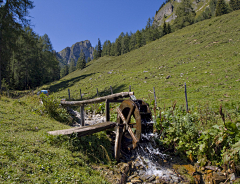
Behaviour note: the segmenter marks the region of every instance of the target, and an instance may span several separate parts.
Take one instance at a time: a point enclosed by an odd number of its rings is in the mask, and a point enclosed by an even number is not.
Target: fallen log
[[[87,126],[79,127],[68,129],[52,131],[49,131],[48,134],[53,135],[68,135],[73,133],[77,133],[79,137],[83,136],[90,135],[94,133],[98,132],[115,127],[116,123],[114,122],[103,122],[105,123],[101,123],[93,125]]]
[[[94,103],[98,103],[106,101],[108,99],[116,99],[120,98],[129,97],[135,94],[133,93],[135,92],[120,92],[122,93],[118,93],[106,96],[93,99],[86,100],[80,101],[61,101],[61,105],[66,106],[76,106]]]

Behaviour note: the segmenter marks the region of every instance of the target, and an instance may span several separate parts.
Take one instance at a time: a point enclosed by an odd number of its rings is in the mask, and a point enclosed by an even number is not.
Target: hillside
[[[171,22],[171,24],[176,17],[175,13],[177,8],[182,1],[183,0],[178,0],[176,1],[171,1],[167,2],[164,6],[157,11],[154,17],[154,20],[158,22],[159,25],[163,24],[164,20],[166,21],[164,22]],[[194,1],[196,0],[190,0],[192,7],[196,13],[196,17],[202,13],[205,9],[207,7],[209,7],[210,0],[200,0]]]
[[[240,57],[239,48],[240,45],[239,38],[240,25],[238,24],[240,16],[240,11],[236,11],[229,14],[203,21],[187,27],[165,36],[138,49],[117,57],[104,57],[90,62],[85,69],[76,71],[58,81],[42,87],[50,89],[50,91],[55,93],[60,98],[66,98],[68,93],[67,90],[70,89],[72,98],[76,99],[80,98],[79,89],[85,94],[83,99],[96,97],[96,87],[101,95],[110,94],[109,86],[113,87],[114,93],[127,90],[130,84],[137,98],[142,98],[149,102],[153,101],[153,86],[156,90],[158,106],[163,107],[164,105],[169,106],[176,100],[178,104],[185,104],[184,89],[184,83],[186,82],[187,86],[189,105],[204,104],[208,103],[211,106],[239,101],[238,99],[240,83],[239,73],[240,69],[239,62]],[[170,75],[169,79],[165,78]]]

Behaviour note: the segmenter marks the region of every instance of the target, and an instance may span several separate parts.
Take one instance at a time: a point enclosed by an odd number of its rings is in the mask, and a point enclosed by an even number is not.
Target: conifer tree
[[[98,45],[96,45],[93,52],[93,57],[94,59],[98,59],[99,58],[98,55]]]
[[[240,8],[240,0],[230,0],[229,4],[233,11],[234,10],[235,12],[235,10],[239,10]]]
[[[70,60],[69,67],[69,73],[71,73],[75,71],[76,70],[75,61],[72,57]]]
[[[81,49],[80,53],[80,57],[78,58],[77,65],[77,69],[82,69],[86,67],[85,53],[84,53],[82,49]]]
[[[195,16],[196,14],[191,5],[191,2],[188,0],[183,0],[179,6],[178,7],[176,11],[176,16],[177,16],[175,20],[174,19],[174,23],[175,29],[180,29],[189,25],[193,24],[194,22]]]
[[[88,56],[87,63],[91,61],[91,58],[89,57]]]
[[[101,57],[102,52],[102,48],[100,39],[98,37],[98,43],[97,52],[98,58]]]
[[[131,34],[131,36],[129,46],[129,51],[134,50],[135,49],[136,41],[136,35],[135,34]]]
[[[1,6],[0,7],[0,90],[1,88],[1,84],[2,78],[5,78],[9,76],[9,74],[7,70],[10,66],[10,58],[13,52],[13,50],[18,50],[18,46],[15,44],[18,37],[22,32],[22,28],[28,25],[29,21],[27,18],[29,13],[28,11],[33,8],[33,2],[29,0],[7,0],[6,3]]]
[[[167,28],[166,22],[164,20],[163,29],[163,35],[166,35],[168,33]]]
[[[215,12],[216,16],[220,16],[227,13],[228,9],[227,11],[227,6],[224,0],[218,0],[216,6],[216,14]]]
[[[171,27],[169,23],[167,25],[167,34],[171,33]]]
[[[140,31],[138,29],[135,34],[136,38],[136,43],[135,48],[139,48],[143,45],[141,45],[142,41],[142,36]]]

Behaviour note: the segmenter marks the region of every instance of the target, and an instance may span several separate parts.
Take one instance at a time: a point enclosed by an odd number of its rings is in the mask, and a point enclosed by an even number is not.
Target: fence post
[[[156,108],[157,106],[156,95],[155,91],[155,87],[153,87],[154,94],[155,106]]]
[[[84,112],[84,105],[81,105],[80,108],[81,122],[81,126],[85,126]]]
[[[111,86],[110,85],[111,94],[113,94],[113,90]]]
[[[80,97],[82,100],[81,88],[80,90]]]
[[[70,89],[68,87],[68,96],[70,100]]]
[[[105,109],[106,117],[106,121],[110,121],[110,117],[109,108],[109,101],[110,100],[106,99]]]
[[[97,98],[98,96],[98,88],[96,88],[97,92]]]
[[[129,85],[129,92],[131,92],[131,85]]]
[[[188,105],[187,94],[187,90],[186,83],[184,83],[185,87],[185,94],[186,106],[186,110],[188,114]]]
[[[7,90],[7,95],[9,99],[9,90]]]

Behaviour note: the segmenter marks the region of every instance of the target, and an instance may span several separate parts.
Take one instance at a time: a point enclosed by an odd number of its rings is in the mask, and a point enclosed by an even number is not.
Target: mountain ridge
[[[86,40],[84,41],[77,42],[70,47],[67,47],[62,50],[62,51],[56,53],[57,58],[59,61],[61,66],[63,66],[70,63],[71,58],[73,58],[75,62],[76,63],[80,55],[80,53],[81,49],[84,53],[85,54],[85,58],[86,62],[89,56],[90,57],[92,61],[93,57],[93,51],[94,49],[91,44],[89,40]]]

